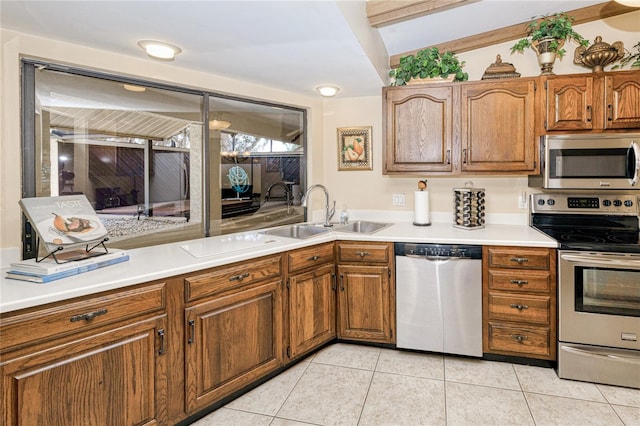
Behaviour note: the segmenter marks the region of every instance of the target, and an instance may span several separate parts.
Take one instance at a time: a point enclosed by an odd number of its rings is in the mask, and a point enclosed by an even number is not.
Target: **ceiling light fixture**
[[[614,0],[618,3],[626,6],[638,8],[640,7],[640,0]]]
[[[332,85],[324,85],[316,87],[316,89],[322,96],[326,97],[330,97],[334,96],[341,90],[338,86]]]
[[[147,89],[145,87],[129,84],[123,84],[124,88],[129,91],[136,92],[143,92]]]
[[[163,60],[173,60],[177,54],[181,53],[183,51],[178,47],[164,42],[152,40],[140,40],[137,44],[146,51],[146,52],[151,58]]]
[[[226,129],[230,127],[231,123],[227,121],[214,119],[209,121],[209,129],[214,130],[222,130]]]

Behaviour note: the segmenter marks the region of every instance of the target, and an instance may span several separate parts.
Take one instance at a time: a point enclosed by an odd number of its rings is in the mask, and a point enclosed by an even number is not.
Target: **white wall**
[[[20,132],[20,56],[26,56],[61,63],[179,85],[188,85],[209,90],[274,101],[309,109],[309,183],[325,183],[340,209],[344,203],[350,209],[377,209],[407,211],[412,209],[413,202],[412,195],[417,183],[417,177],[394,177],[382,175],[382,96],[322,100],[227,78],[179,68],[179,61],[170,64],[131,57],[4,30],[0,30],[1,55],[0,74],[0,187],[0,248],[18,247],[20,243],[20,161],[21,155]],[[477,187],[484,187],[487,193],[488,213],[519,213],[526,216],[526,210],[518,210],[517,197],[522,191],[532,192],[527,186],[526,177],[440,178],[429,178],[432,212],[449,212],[452,204],[452,188],[463,186],[466,180],[472,180]],[[337,127],[373,126],[373,171],[337,171]],[[535,54],[530,50],[523,54],[509,55],[510,42],[462,54],[459,57],[467,62],[466,68],[471,80],[479,80],[485,70],[495,59],[496,54],[501,54],[504,62],[512,62],[523,76],[539,75]],[[620,39],[629,49],[637,42],[640,30],[640,11],[575,27],[582,35],[591,40],[600,34],[609,44]],[[561,61],[556,63],[554,70],[559,74],[586,72],[590,70],[572,64],[574,45],[567,46],[568,55]],[[391,207],[392,193],[407,193],[406,207]]]

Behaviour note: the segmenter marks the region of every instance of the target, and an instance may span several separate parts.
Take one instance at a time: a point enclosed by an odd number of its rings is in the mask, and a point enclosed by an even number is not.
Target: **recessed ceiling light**
[[[153,40],[140,40],[137,44],[146,51],[149,56],[155,59],[168,60],[173,60],[175,57],[175,55],[181,53],[182,50],[178,47],[164,42]]]
[[[327,97],[331,97],[337,94],[340,90],[341,89],[337,86],[333,85],[324,85],[316,87],[316,90],[323,96]]]
[[[145,87],[129,84],[123,84],[124,88],[129,91],[136,92],[143,92],[147,89]]]

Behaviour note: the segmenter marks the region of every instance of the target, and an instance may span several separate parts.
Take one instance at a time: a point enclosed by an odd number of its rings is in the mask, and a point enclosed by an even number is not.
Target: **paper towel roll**
[[[414,196],[414,225],[423,226],[430,225],[429,206],[429,191],[415,191]]]

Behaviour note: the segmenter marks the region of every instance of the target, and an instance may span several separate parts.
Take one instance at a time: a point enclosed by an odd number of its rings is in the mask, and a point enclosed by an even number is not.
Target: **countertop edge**
[[[20,310],[90,295],[181,275],[255,258],[284,252],[332,241],[415,242],[442,244],[496,245],[558,248],[557,242],[531,227],[522,225],[488,225],[484,228],[471,230],[455,228],[449,223],[435,223],[426,227],[417,227],[408,222],[395,222],[390,226],[373,234],[360,234],[334,230],[305,240],[277,237],[270,238],[269,244],[247,250],[196,258],[180,247],[192,242],[197,242],[205,240],[201,239],[128,250],[131,259],[127,262],[44,284],[29,283],[5,278],[6,269],[1,270],[0,287],[0,315]],[[256,230],[237,234],[255,234]],[[226,235],[208,238],[229,238]]]

